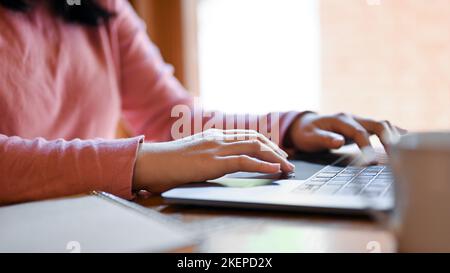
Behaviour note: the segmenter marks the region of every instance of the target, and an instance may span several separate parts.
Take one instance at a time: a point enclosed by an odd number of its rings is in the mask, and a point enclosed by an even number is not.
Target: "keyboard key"
[[[347,188],[357,190],[361,191],[361,190],[365,188],[365,185],[355,184],[349,183],[351,184],[349,184],[346,186],[344,187]]]
[[[297,187],[294,191],[294,192],[299,193],[314,193],[318,188],[319,190],[320,186],[316,186],[303,184],[301,186]]]
[[[364,192],[360,194],[362,195],[361,196],[367,197],[370,198],[375,198],[381,196],[381,193],[379,192]]]
[[[333,194],[338,191],[341,187],[340,185],[330,185],[328,184],[320,188],[317,192],[319,194]]]
[[[337,192],[336,195],[347,195],[345,196],[352,195],[356,195],[362,190],[354,188],[350,187],[351,188],[347,187],[344,187],[344,188]]]
[[[359,175],[355,177],[355,180],[368,181],[369,181],[373,180],[375,176],[363,176]]]
[[[330,185],[344,185],[348,183],[348,181],[338,180],[332,179],[334,180],[332,180],[329,182],[327,183]]]
[[[356,175],[353,173],[343,173],[345,172],[341,173],[336,177],[353,177]]]
[[[333,181],[342,181],[346,182],[350,181],[355,177],[351,176],[347,177],[348,176],[341,177],[343,176],[338,176],[334,178]]]
[[[377,177],[373,180],[375,181],[386,182],[392,182],[390,183],[394,182],[394,179],[392,177],[390,178]]]
[[[323,173],[319,173],[316,177],[317,178],[332,178],[336,176],[336,173],[332,173],[324,172]]]
[[[380,193],[376,192],[364,192],[360,194],[362,195],[360,196],[363,196],[369,198],[375,198],[380,196]]]
[[[355,175],[361,172],[358,170],[345,170],[341,173],[344,174],[350,174]]]
[[[304,183],[307,185],[317,186],[321,186],[327,183],[328,182],[319,181],[315,181],[311,180]]]
[[[364,186],[368,185],[370,181],[368,181],[354,180],[350,182],[349,185],[350,186],[364,187]]]
[[[379,180],[375,179],[371,184],[376,185],[378,185],[386,187],[391,185],[392,183],[392,181],[390,180]]]
[[[331,167],[328,167],[324,170],[327,172],[334,172],[338,173],[344,170],[346,168],[341,167],[329,166]]]
[[[384,191],[384,189],[378,189],[368,188],[364,190],[361,194],[361,195],[369,197],[377,197],[381,195]]]
[[[358,175],[359,176],[375,177],[377,174],[378,173],[371,173],[363,172]]]
[[[363,172],[358,175],[362,176],[376,176],[380,173],[376,172]]]
[[[327,182],[331,179],[329,178],[320,178],[314,177],[316,178],[311,179],[311,181],[320,182]]]

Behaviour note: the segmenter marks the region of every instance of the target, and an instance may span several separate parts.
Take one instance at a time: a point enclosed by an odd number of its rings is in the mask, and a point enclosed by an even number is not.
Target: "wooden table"
[[[196,251],[212,253],[235,252],[360,252],[368,253],[377,252],[394,252],[395,246],[392,235],[378,226],[371,219],[330,216],[322,216],[310,214],[258,211],[192,207],[188,206],[173,206],[165,205],[161,197],[152,197],[148,199],[136,200],[139,204],[157,211],[167,216],[185,223],[187,227],[200,232],[205,238]]]

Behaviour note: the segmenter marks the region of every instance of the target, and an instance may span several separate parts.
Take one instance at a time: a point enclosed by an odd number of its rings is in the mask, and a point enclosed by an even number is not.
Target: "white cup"
[[[395,178],[395,207],[390,220],[397,239],[397,247],[399,252],[450,252],[450,132],[442,133],[420,133],[403,136],[398,142],[392,145],[391,152],[391,163]]]

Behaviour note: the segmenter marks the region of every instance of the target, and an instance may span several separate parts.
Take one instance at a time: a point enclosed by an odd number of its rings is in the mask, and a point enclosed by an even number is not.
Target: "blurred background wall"
[[[348,0],[322,0],[320,5],[322,52],[322,107],[325,112],[350,111],[363,115],[374,116],[384,120],[388,118],[405,127],[414,130],[450,129],[450,0],[382,0],[378,1]]]
[[[270,78],[263,74],[259,75],[262,65],[266,69],[275,71],[287,65],[298,65],[288,77],[303,82],[302,77],[312,78],[307,69],[314,71],[317,63],[318,85],[296,85],[295,89],[289,90],[293,96],[285,99],[297,99],[296,94],[308,101],[318,100],[318,104],[307,107],[324,113],[347,112],[374,117],[378,119],[389,119],[411,130],[425,130],[450,129],[450,0],[307,0],[313,5],[298,7],[298,0],[238,0],[133,0],[132,2],[149,27],[150,36],[160,48],[166,60],[175,66],[177,76],[188,89],[196,95],[223,97],[227,95],[221,88],[221,81],[236,81],[235,87],[250,86],[245,77],[231,78],[233,67],[222,61],[236,56],[242,59],[231,62],[234,66],[245,65],[249,74],[248,81],[261,80],[260,88]],[[213,60],[218,54],[211,45],[259,43],[261,37],[271,41],[279,39],[280,43],[272,43],[264,61],[244,62],[245,56],[251,56],[254,52],[244,46],[219,52],[229,55],[225,58]],[[269,99],[264,102],[260,95],[262,90],[246,88],[242,92],[254,92],[256,99],[254,103],[269,103],[277,98],[280,90],[272,89],[263,95]],[[214,41],[222,37],[207,34],[212,25],[221,29],[230,29],[223,41]],[[296,59],[309,53],[312,44],[319,48],[317,58],[313,52],[308,60]],[[218,80],[216,85],[209,83],[205,89],[205,74]],[[311,13],[317,16],[318,20],[299,20]],[[199,66],[206,55],[210,61],[207,68]],[[273,73],[275,80],[288,81],[282,74]],[[303,10],[285,12],[290,6],[294,9],[309,8],[306,15]],[[204,16],[212,11],[219,11],[216,16]],[[317,27],[318,43],[312,42]],[[268,29],[267,22],[272,22],[275,29]],[[239,24],[248,33],[240,32]],[[224,109],[231,103],[224,100]],[[295,47],[287,47],[291,40]],[[303,39],[302,44],[297,43],[299,38]]]

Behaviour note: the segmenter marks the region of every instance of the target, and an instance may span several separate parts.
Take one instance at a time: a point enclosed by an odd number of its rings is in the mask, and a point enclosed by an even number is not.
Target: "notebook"
[[[182,228],[172,219],[153,211],[111,195],[104,193],[95,193],[91,195],[15,205],[0,208],[0,252],[26,253],[63,253],[132,252],[178,252],[194,247],[198,242],[195,234]]]

